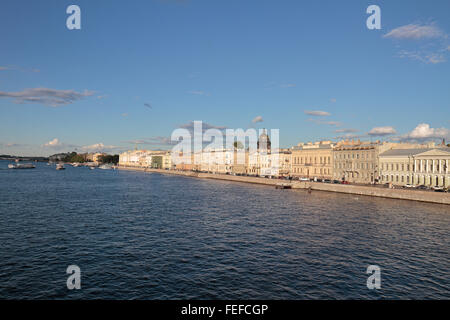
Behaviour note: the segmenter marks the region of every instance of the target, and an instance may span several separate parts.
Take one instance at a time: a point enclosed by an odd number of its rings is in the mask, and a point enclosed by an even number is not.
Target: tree
[[[119,155],[104,155],[98,158],[101,163],[108,163],[117,164],[119,161]]]

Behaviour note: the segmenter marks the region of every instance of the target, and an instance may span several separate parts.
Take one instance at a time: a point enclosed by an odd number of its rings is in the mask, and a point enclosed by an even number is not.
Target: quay
[[[316,191],[334,192],[358,195],[378,197],[425,202],[450,205],[450,193],[444,193],[418,190],[398,189],[392,189],[380,187],[370,186],[335,184],[317,182],[301,181],[283,181],[282,184],[287,187],[288,185],[292,189],[302,189]],[[216,174],[188,171],[156,169],[141,167],[135,167],[119,166],[118,169],[123,170],[138,171],[155,173],[193,177],[197,178],[223,180],[230,181],[259,184],[277,187],[281,183],[280,179],[271,179],[258,177],[240,176],[221,174]]]

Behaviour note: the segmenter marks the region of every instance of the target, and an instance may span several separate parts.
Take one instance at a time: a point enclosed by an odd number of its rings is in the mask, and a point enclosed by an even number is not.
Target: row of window
[[[308,168],[303,168],[293,167],[293,173],[308,174],[319,174],[323,175],[326,174],[330,175],[331,170],[328,168],[319,168],[321,169],[314,168],[314,173],[312,169],[311,168],[311,173]]]
[[[433,165],[433,161],[429,161],[428,166],[427,166],[426,162],[421,163],[417,161],[417,171],[420,172],[433,172],[437,173],[442,171],[446,171],[447,167],[445,161],[443,160],[435,160],[434,164]],[[401,163],[403,164],[395,163],[385,163],[381,165],[382,169],[386,171],[410,171],[411,168],[413,170],[412,171],[416,172],[416,166],[413,164],[407,164]]]
[[[335,163],[334,168],[339,169],[366,169],[364,170],[374,169],[374,164],[372,163],[358,163],[360,162],[352,163],[344,163],[338,162],[340,163]]]
[[[334,177],[338,179],[342,178],[343,176],[345,179],[350,178],[355,178],[368,179],[372,177],[373,177],[373,173],[369,172],[360,172],[362,173],[356,172],[344,172],[340,171],[342,172],[335,172]]]
[[[314,163],[315,164],[319,163],[320,164],[330,164],[331,162],[331,157],[329,156],[327,157],[293,157],[293,160],[294,164]]]
[[[423,178],[418,177],[402,176],[404,175],[398,176],[400,175],[382,175],[381,178],[382,181],[385,182],[409,184],[417,184],[422,183],[429,184],[440,185],[440,178],[438,177],[421,177]],[[443,181],[445,186],[445,178],[444,176],[441,180]]]
[[[335,159],[361,159],[366,160],[373,159],[373,153],[369,152],[364,152],[362,153],[336,153],[335,155]]]

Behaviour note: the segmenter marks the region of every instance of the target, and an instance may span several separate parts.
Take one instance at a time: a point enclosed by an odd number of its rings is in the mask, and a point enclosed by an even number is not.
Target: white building
[[[450,171],[449,167],[450,161],[450,148],[446,147],[440,148],[403,149],[392,149],[380,154],[379,159],[381,182],[386,183],[390,183],[401,186],[406,184],[417,185],[450,187]]]

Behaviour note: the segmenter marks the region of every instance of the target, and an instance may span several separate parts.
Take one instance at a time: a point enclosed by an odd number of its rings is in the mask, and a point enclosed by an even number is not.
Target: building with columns
[[[355,140],[339,141],[333,151],[333,157],[334,161],[333,170],[333,179],[339,180],[343,180],[355,183],[373,184],[382,182],[379,155],[387,151],[394,149],[396,150],[411,149],[415,148],[419,150],[424,150],[428,147],[434,147],[434,144],[419,144],[405,143],[381,142],[378,140],[374,142]]]
[[[407,184],[414,185],[450,187],[450,148],[446,147],[439,148],[403,149],[393,149],[379,154],[381,183],[391,183],[395,185],[403,186]]]

